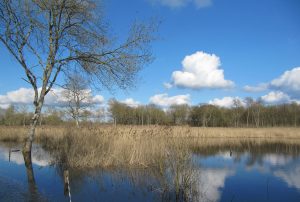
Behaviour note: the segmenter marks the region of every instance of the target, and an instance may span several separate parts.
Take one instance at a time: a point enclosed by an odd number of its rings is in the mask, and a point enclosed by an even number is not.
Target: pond
[[[274,142],[235,148],[229,144],[197,148],[193,148],[193,152],[180,159],[169,161],[167,167],[161,168],[124,168],[80,170],[69,168],[70,192],[72,201],[257,201],[300,201],[300,146]],[[39,145],[34,145],[32,156],[32,172],[25,167],[22,153],[17,150],[21,148],[18,144],[0,143],[0,201],[70,201],[68,190],[65,192],[63,172],[64,168],[55,161],[51,155]]]

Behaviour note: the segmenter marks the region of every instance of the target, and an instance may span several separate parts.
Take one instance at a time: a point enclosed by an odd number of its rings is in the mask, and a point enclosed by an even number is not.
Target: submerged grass
[[[232,146],[238,149],[251,149],[253,145],[261,145],[267,142],[275,144],[282,143],[289,143],[289,145],[297,145],[297,152],[300,144],[300,130],[297,128],[261,128],[257,129],[251,128],[204,128],[182,127],[152,126],[95,126],[85,127],[78,129],[75,127],[47,127],[40,127],[37,129],[35,141],[52,154],[58,162],[62,162],[67,165],[75,168],[114,167],[120,166],[125,167],[145,167],[154,166],[163,171],[166,167],[166,163],[173,159],[179,159],[183,156],[200,151],[209,153],[213,150],[215,153],[217,147],[227,145],[229,150]],[[0,141],[18,142],[22,142],[26,135],[28,129],[23,127],[0,127]]]

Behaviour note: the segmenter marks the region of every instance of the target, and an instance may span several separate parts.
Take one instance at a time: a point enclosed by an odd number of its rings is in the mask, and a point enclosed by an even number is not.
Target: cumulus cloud
[[[198,8],[202,8],[207,7],[212,5],[212,0],[148,0],[153,4],[158,4],[169,7],[170,8],[180,8],[186,6],[187,4],[192,3]]]
[[[172,80],[173,84],[179,87],[190,88],[194,89],[209,88],[230,88],[234,86],[233,82],[224,78],[224,70],[220,69],[221,62],[219,57],[214,54],[210,54],[200,51],[199,51],[191,55],[186,56],[182,62],[183,70],[181,71],[174,71],[172,74]]]
[[[224,97],[220,99],[218,98],[216,98],[208,102],[209,104],[217,106],[226,108],[230,108],[234,106],[235,99],[236,100],[238,100],[242,106],[245,106],[245,103],[241,98],[237,97]]]
[[[181,95],[172,96],[168,96],[168,94],[158,94],[151,97],[150,98],[150,103],[158,105],[164,107],[168,107],[172,105],[176,105],[189,104],[190,102],[190,96],[189,94]]]
[[[262,101],[268,104],[274,104],[291,103],[295,103],[300,104],[300,100],[298,99],[294,99],[292,98],[287,94],[283,92],[279,91],[272,91],[267,94],[262,96],[261,97]]]
[[[242,88],[247,92],[260,92],[264,91],[268,89],[269,85],[265,83],[262,83],[256,86],[251,86],[247,85]]]
[[[96,96],[92,97],[92,101],[93,103],[97,103],[102,104],[104,101],[104,97],[100,95],[94,95]]]
[[[128,106],[136,108],[137,107],[141,104],[140,102],[136,101],[135,100],[131,98],[128,98],[122,101],[119,102],[126,104]]]
[[[171,83],[165,82],[163,84],[166,89],[169,89],[173,87]]]
[[[286,94],[280,91],[272,91],[270,92],[266,95],[262,96],[261,99],[266,103],[273,104],[286,103],[291,101],[290,97]]]
[[[272,88],[274,88],[280,90],[284,92],[288,92],[295,96],[300,96],[300,67],[296,67],[291,70],[285,71],[282,75],[275,79],[270,82],[271,89]]]
[[[26,104],[31,103],[33,102],[34,94],[33,90],[32,89],[24,88],[20,88],[20,89],[13,91],[8,92],[4,95],[0,95],[0,106],[7,106],[10,104]]]
[[[294,68],[286,71],[281,75],[278,77],[267,83],[262,83],[256,86],[252,86],[246,85],[243,89],[248,92],[258,92],[268,90],[272,90],[278,92],[280,91],[286,95],[287,95],[293,99],[299,99],[300,97],[300,67],[296,67]],[[268,97],[274,97],[275,93],[274,92]],[[277,98],[279,95],[277,92]]]
[[[4,95],[0,95],[0,107],[3,108],[7,108],[9,105],[14,104],[16,105],[21,104],[33,104],[34,92],[31,88],[20,88],[20,89],[8,92]],[[61,88],[54,88],[46,95],[45,100],[45,105],[55,106],[64,105],[66,102],[66,98],[64,98],[63,94],[65,90]],[[101,104],[105,101],[104,100],[103,96],[99,95],[95,95],[95,96],[92,95],[92,91],[90,89],[86,89],[84,93],[92,98],[88,101],[94,104]],[[41,91],[40,87],[38,91]]]
[[[290,103],[294,102],[298,104],[300,104],[300,101],[296,99],[292,99],[286,94],[282,92],[278,91],[271,91],[271,92],[267,94],[260,97],[263,102],[267,104],[275,104]],[[226,96],[228,97],[218,98],[214,98],[214,99],[209,101],[208,104],[226,108],[232,108],[234,105],[234,101],[237,100],[239,101],[241,105],[245,107],[246,105],[246,104],[245,100],[239,97],[234,97]]]

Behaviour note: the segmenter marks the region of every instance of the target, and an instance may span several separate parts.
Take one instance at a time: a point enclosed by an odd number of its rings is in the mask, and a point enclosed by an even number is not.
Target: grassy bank
[[[251,128],[204,128],[182,127],[144,126],[92,126],[78,129],[74,127],[38,127],[35,142],[40,144],[54,156],[57,161],[66,163],[70,166],[80,168],[125,166],[136,167],[147,167],[151,166],[164,167],[166,160],[182,158],[199,151],[205,151],[208,153],[221,151],[221,148],[233,148],[243,150],[250,150],[260,145],[271,144],[276,145],[281,149],[292,149],[298,152],[300,143],[300,130],[297,128],[261,128],[257,129]],[[5,141],[22,142],[27,132],[27,128],[21,127],[0,127],[0,141]],[[280,145],[284,143],[289,146]]]

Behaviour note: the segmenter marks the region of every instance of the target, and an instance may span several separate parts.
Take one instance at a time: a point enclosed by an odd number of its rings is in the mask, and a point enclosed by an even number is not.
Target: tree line
[[[235,100],[233,106],[230,108],[221,107],[209,104],[200,104],[195,106],[183,105],[173,105],[166,109],[164,109],[154,104],[134,106],[130,106],[114,99],[110,100],[107,110],[103,108],[99,109],[94,108],[89,110],[84,110],[80,117],[80,120],[75,119],[65,109],[57,107],[48,107],[39,119],[39,125],[56,125],[79,121],[82,123],[86,122],[119,124],[124,125],[187,125],[199,127],[280,127],[284,126],[289,127],[295,127],[300,126],[300,105],[295,103],[272,105],[266,105],[259,101],[255,101],[250,98],[246,98],[244,104],[240,101]],[[15,106],[12,105],[6,109],[0,109],[0,125],[12,126],[17,125],[29,126],[32,114],[25,105]]]
[[[70,123],[70,124],[74,123],[77,127],[78,121],[81,123],[96,122],[104,122],[103,117],[104,119],[104,109],[100,109],[91,111],[85,109],[80,112],[79,118],[74,119],[73,115],[70,111],[69,106],[64,107],[46,106],[38,121],[37,125],[61,125]],[[11,105],[5,109],[0,108],[0,125],[9,126],[29,126],[33,113],[27,105]]]
[[[12,105],[5,109],[1,109],[0,107],[0,125],[11,126],[29,126],[33,114],[34,113],[29,111],[27,106],[25,105],[20,105],[18,106]],[[64,115],[62,111],[54,109],[49,108],[40,118],[38,122],[38,125],[43,125],[47,124],[48,125],[58,125],[63,123],[64,121]]]
[[[180,105],[172,105],[167,109],[163,109],[157,106],[151,104],[149,105],[141,105],[137,107],[132,107],[112,99],[109,104],[109,109],[112,120],[114,124],[152,125],[152,124],[165,125],[186,125],[202,127],[265,127],[288,126],[292,126],[296,127],[300,125],[300,104],[295,103],[272,105],[264,105],[260,100],[256,101],[251,98],[246,98],[243,104],[240,100],[234,100],[233,106],[230,108],[221,107],[209,104],[200,104],[196,106]]]

